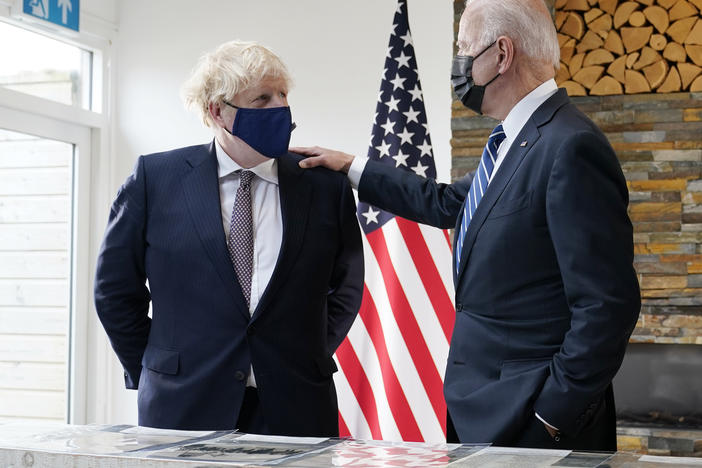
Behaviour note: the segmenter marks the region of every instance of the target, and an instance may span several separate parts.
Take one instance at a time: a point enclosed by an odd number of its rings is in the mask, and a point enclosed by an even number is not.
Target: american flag
[[[362,305],[358,318],[336,354],[340,370],[335,376],[339,400],[340,434],[357,438],[433,442],[445,442],[446,408],[442,390],[444,373],[454,318],[451,248],[447,232],[406,220],[364,203],[358,203],[358,218],[364,231],[365,281]],[[369,158],[405,171],[411,171],[423,177],[436,178],[436,171],[409,23],[406,0],[399,0],[391,33],[368,154]]]

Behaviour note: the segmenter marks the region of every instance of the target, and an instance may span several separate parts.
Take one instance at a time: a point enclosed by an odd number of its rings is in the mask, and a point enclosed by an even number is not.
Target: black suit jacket
[[[617,157],[601,131],[571,104],[565,90],[560,90],[540,107],[526,123],[489,186],[470,223],[463,246],[460,270],[454,273],[457,312],[445,376],[444,393],[450,414],[461,442],[489,442],[502,445],[521,445],[520,438],[536,412],[574,441],[602,415],[603,400],[620,365],[640,308],[639,286],[633,267],[632,226],[627,214],[628,191]],[[408,218],[443,228],[458,227],[472,174],[448,186],[370,162],[362,175],[358,194],[362,200]],[[614,408],[610,403],[606,410],[607,427],[599,427],[614,438]],[[611,449],[596,443],[574,444],[580,448]]]
[[[221,216],[216,155],[213,143],[140,157],[135,170],[122,187],[114,203],[98,261],[95,288],[95,307],[125,372],[126,388],[138,388],[139,425],[178,429],[233,429],[238,419],[249,368],[253,365],[265,421],[272,434],[335,436],[338,432],[338,410],[332,375],[337,369],[332,355],[349,330],[360,306],[363,280],[362,246],[353,196],[345,176],[322,169],[304,171],[298,167],[299,155],[288,154],[277,160],[283,227],[281,251],[272,278],[251,318],[227,250]],[[147,315],[150,302],[153,308],[152,319]]]

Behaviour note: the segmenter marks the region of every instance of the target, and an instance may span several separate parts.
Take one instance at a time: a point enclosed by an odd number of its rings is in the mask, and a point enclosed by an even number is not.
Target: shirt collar
[[[554,79],[550,79],[541,84],[518,102],[512,109],[502,123],[506,138],[511,141],[518,135],[527,121],[536,110],[549,98],[559,90]]]
[[[235,172],[243,169],[240,165],[235,162],[232,158],[228,156],[215,137],[215,146],[218,165],[218,178],[221,179]],[[271,183],[278,185],[277,159],[269,159],[256,166],[248,169],[261,178]]]

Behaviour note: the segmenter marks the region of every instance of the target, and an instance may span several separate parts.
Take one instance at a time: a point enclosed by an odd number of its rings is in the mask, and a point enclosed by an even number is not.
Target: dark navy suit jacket
[[[573,440],[599,416],[602,401],[620,364],[640,309],[639,287],[633,267],[632,226],[627,213],[628,191],[617,157],[601,131],[572,104],[562,88],[535,112],[519,134],[477,208],[466,235],[459,271],[454,271],[457,315],[446,369],[444,395],[460,441],[516,445],[535,411]],[[405,217],[442,228],[459,227],[464,203],[473,175],[446,186],[369,161],[358,187],[360,199]],[[610,404],[606,430],[614,438],[614,408]]]
[[[121,188],[114,203],[98,261],[95,288],[96,309],[114,349],[124,368],[126,388],[138,388],[139,425],[178,429],[234,429],[243,398],[247,375],[252,363],[266,424],[272,433],[287,435],[338,435],[338,408],[332,374],[337,370],[332,355],[352,325],[361,302],[363,278],[362,245],[353,196],[346,177],[324,169],[304,170],[298,167],[299,156],[290,153],[277,160],[283,227],[282,249],[269,285],[251,318],[227,250],[221,215],[216,155],[213,143],[139,157],[135,170]],[[152,319],[148,315],[150,302],[153,308]]]

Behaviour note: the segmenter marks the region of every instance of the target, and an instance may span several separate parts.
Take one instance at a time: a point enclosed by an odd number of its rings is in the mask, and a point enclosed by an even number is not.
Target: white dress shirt
[[[557,92],[558,88],[554,79],[550,79],[537,87],[516,104],[510,111],[502,124],[505,134],[505,138],[498,149],[496,162],[488,185],[497,173],[508,152],[521,130],[532,115],[543,103]],[[357,189],[364,169],[369,158],[362,156],[356,156],[349,169],[348,177],[353,187]],[[559,430],[548,423],[535,412],[536,417],[544,423],[556,430]]]
[[[271,159],[249,169],[257,176],[252,179],[251,186],[254,250],[251,286],[250,315],[254,312],[271,278],[279,255],[282,242],[283,228],[279,189],[277,160]],[[230,223],[237,190],[240,182],[240,175],[236,172],[243,169],[227,155],[215,138],[215,144],[218,167],[219,189],[223,227],[227,238],[229,237]],[[247,382],[247,386],[256,386],[252,367]]]

